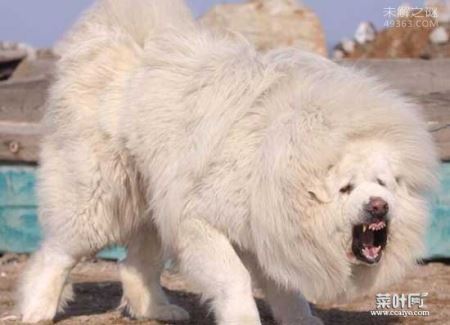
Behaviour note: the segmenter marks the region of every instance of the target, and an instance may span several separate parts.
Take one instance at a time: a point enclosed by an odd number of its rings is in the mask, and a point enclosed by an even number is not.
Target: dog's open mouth
[[[383,250],[386,246],[388,230],[388,225],[386,221],[377,219],[372,219],[370,223],[360,224],[354,226],[353,229],[352,252],[357,259],[368,264],[378,263],[382,256]]]

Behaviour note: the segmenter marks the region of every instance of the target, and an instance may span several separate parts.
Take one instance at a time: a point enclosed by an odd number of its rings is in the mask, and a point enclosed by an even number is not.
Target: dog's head
[[[415,260],[423,255],[423,242],[426,229],[428,212],[425,193],[413,186],[414,179],[424,175],[412,174],[401,155],[401,150],[393,144],[375,139],[376,140],[356,140],[345,146],[340,158],[329,168],[323,181],[322,194],[326,199],[316,203],[330,212],[321,215],[332,223],[328,241],[342,251],[349,266],[349,272],[346,287],[341,295],[350,298],[374,289],[383,287],[399,278]]]
[[[401,171],[398,166],[398,158],[396,152],[387,146],[375,141],[359,141],[346,146],[345,152],[335,165],[330,167],[323,185],[329,198],[329,205],[335,213],[336,221],[340,224],[338,229],[343,230],[343,246],[350,263],[370,265],[379,263],[388,242],[391,220],[396,218],[398,200],[405,199],[401,183]],[[419,205],[415,210],[422,210]]]
[[[277,106],[283,113],[277,122],[272,124],[267,141],[262,145],[259,173],[252,203],[252,227],[255,239],[255,249],[260,262],[268,275],[281,284],[302,291],[310,300],[321,301],[333,299],[337,296],[351,297],[383,288],[401,278],[422,254],[427,220],[427,196],[434,183],[436,166],[435,147],[418,108],[402,97],[361,74],[336,67],[326,62],[319,62],[315,65],[305,63],[301,77],[271,95],[277,98],[287,98],[284,106]],[[273,102],[267,101],[266,106],[273,107]]]

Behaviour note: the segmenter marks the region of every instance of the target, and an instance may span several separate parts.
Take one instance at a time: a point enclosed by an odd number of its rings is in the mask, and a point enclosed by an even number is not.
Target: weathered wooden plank
[[[31,253],[37,249],[42,237],[37,215],[36,182],[36,167],[30,166],[0,165],[0,252]],[[123,259],[126,253],[124,249],[119,247],[104,250],[98,254],[99,257],[106,258]]]
[[[9,161],[37,162],[38,157],[41,134],[40,122],[43,116],[47,90],[50,83],[49,78],[38,78],[15,81],[9,81],[0,83],[0,160]]]
[[[9,161],[36,162],[39,154],[39,147],[41,136],[41,125],[37,123],[13,122],[0,120],[0,160]]]
[[[37,206],[37,202],[35,194],[36,180],[36,167],[30,166],[0,165],[0,207],[9,207],[34,208]]]
[[[35,207],[4,207],[0,206],[0,252],[6,252],[29,253],[34,251],[38,246],[41,239],[41,235],[39,225],[37,219]]]
[[[410,95],[417,96],[426,96],[434,94],[426,100],[424,102],[426,106],[432,106],[434,101],[447,100],[448,104],[448,94],[450,91],[450,59],[426,60],[411,60],[407,59],[397,60],[380,60],[373,59],[369,60],[360,60],[356,61],[344,60],[339,62],[340,64],[365,69],[378,76],[386,82]],[[38,121],[42,116],[47,89],[50,82],[50,77],[39,77],[41,78],[22,80],[13,80],[0,83],[0,120]],[[443,93],[440,98],[438,93]]]
[[[23,60],[17,67],[14,71],[9,80],[14,81],[14,80],[18,81],[31,78],[37,79],[42,78],[51,78],[51,76],[54,72],[55,64],[55,58],[49,55],[42,55],[32,60]]]
[[[344,61],[338,63],[345,65],[349,65],[368,70],[370,74],[373,74],[410,96],[424,107],[424,111],[439,148],[440,155],[443,160],[450,160],[450,59],[426,60],[372,60]],[[47,91],[51,78],[42,76],[38,78],[23,80],[13,80],[0,83],[0,121],[6,121],[10,123],[20,123],[27,122],[38,123],[43,116]],[[17,161],[37,161],[38,154],[39,133],[28,134],[25,125],[18,125],[18,127],[13,127],[11,132],[6,132],[0,128],[0,160]],[[18,153],[14,152],[18,142],[20,149]]]
[[[50,83],[49,78],[43,78],[21,80],[19,81],[13,80],[0,83],[0,120],[23,122],[37,122],[41,120],[44,112],[44,106],[47,94],[47,90]]]
[[[36,186],[36,167],[26,166],[2,165],[0,168],[0,252],[31,253],[37,249],[42,237],[37,215],[37,202],[35,190]],[[123,259],[126,254],[126,250],[121,247],[115,247],[101,251],[97,256],[109,259]]]
[[[348,66],[353,66],[357,68],[366,70],[371,74],[375,75],[395,87],[409,94],[418,95],[422,95],[432,93],[446,92],[450,91],[450,84],[449,80],[450,72],[450,59],[438,59],[428,60],[406,59],[389,60],[375,59],[363,59],[359,60],[343,60],[338,63]]]
[[[0,166],[0,248],[2,251],[21,252],[30,252],[35,249],[41,237],[36,215],[37,203],[35,196],[36,168],[29,166]]]
[[[432,93],[415,97],[415,100],[424,107],[424,113],[428,121],[429,129],[433,135],[438,147],[440,156],[443,161],[450,161],[450,91],[443,93]]]
[[[450,258],[450,176],[450,163],[443,163],[440,174],[440,188],[438,193],[431,199],[432,207],[432,217],[428,227],[427,236],[427,257],[436,258]]]
[[[432,133],[434,136],[435,141],[437,144],[438,148],[438,152],[441,158],[441,160],[446,161],[450,161],[450,128],[448,124],[446,125],[438,128],[434,128],[432,129]]]
[[[16,123],[0,120],[0,160],[33,162],[37,160],[39,151],[40,131],[39,123],[26,123],[22,122]],[[416,101],[422,104],[424,108],[424,112],[429,122],[429,129],[432,132],[438,146],[441,159],[446,161],[450,160],[450,92],[445,94],[432,94],[415,97]]]

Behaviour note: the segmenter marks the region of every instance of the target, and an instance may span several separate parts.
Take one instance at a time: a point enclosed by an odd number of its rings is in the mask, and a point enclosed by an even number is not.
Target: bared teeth
[[[377,223],[373,223],[369,225],[369,229],[373,231],[377,231],[382,229],[386,227],[386,223],[383,221],[381,221]]]

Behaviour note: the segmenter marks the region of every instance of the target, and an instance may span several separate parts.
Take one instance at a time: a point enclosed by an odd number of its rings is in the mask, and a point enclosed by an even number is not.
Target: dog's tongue
[[[369,259],[375,259],[378,255],[381,248],[380,246],[376,247],[372,246],[367,246],[369,247],[364,247],[362,250],[363,255]]]

